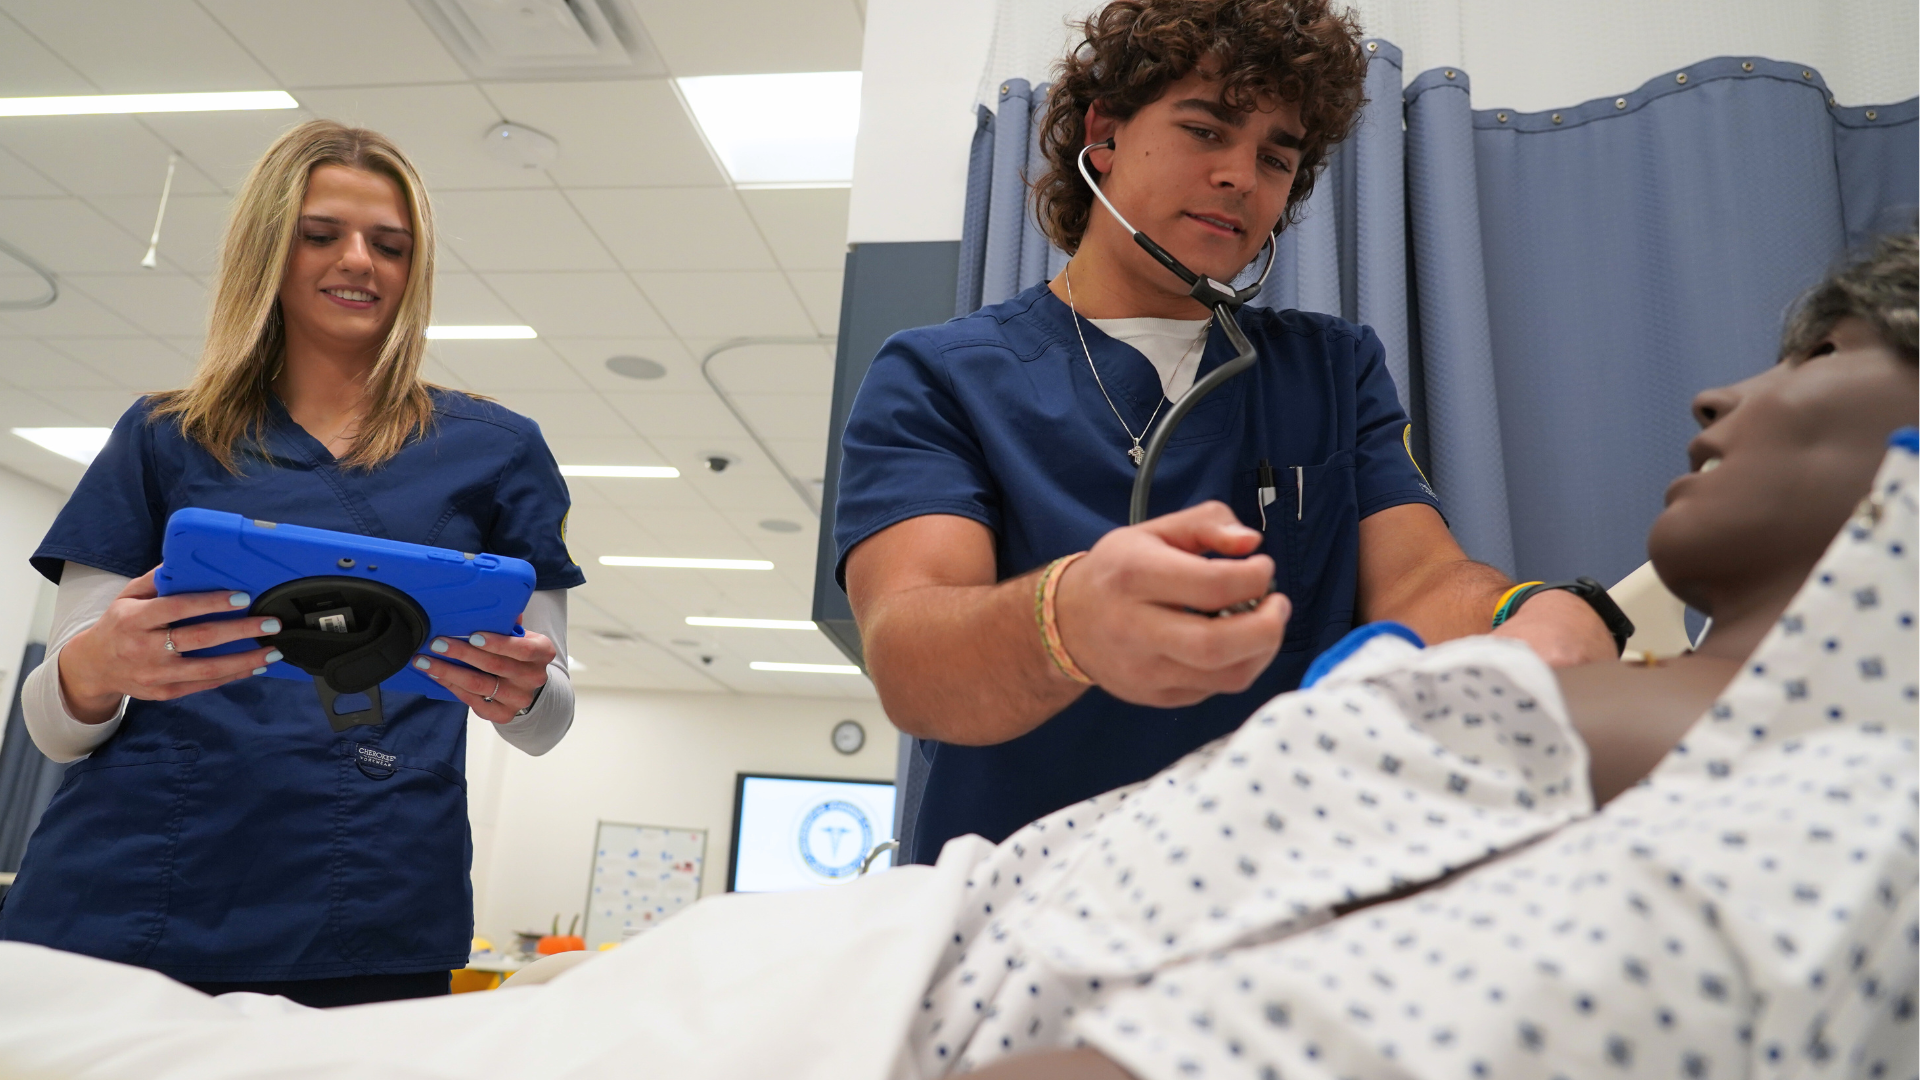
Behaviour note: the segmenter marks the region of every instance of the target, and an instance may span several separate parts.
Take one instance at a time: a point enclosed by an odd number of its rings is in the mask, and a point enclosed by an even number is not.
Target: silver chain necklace
[[[1113,402],[1104,385],[1087,345],[1073,298],[1069,263],[1062,269],[1068,295],[1069,310],[1087,363],[1106,402],[1131,441],[1131,448],[1125,452],[1136,469],[1140,466],[1145,456],[1141,441],[1150,432],[1161,408],[1167,400],[1164,393],[1139,435],[1135,435]],[[1194,342],[1176,364],[1167,380],[1172,381],[1198,346],[1205,341],[1211,327],[1212,315],[1208,316]]]

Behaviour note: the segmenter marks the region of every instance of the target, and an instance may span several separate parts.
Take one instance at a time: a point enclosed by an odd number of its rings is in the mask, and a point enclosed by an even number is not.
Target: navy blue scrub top
[[[465,964],[472,931],[469,828],[465,794],[466,706],[412,694],[384,694],[385,724],[331,732],[311,683],[253,677],[171,701],[130,701],[119,730],[90,756],[70,766],[30,841],[15,884],[0,908],[0,936],[159,970],[182,981],[268,981],[448,970]],[[150,421],[144,400],[124,414],[31,561],[56,583],[65,560],[136,578],[160,563],[164,524],[172,512],[189,505],[282,522],[528,560],[542,590],[569,588],[585,581],[563,545],[569,494],[536,424],[495,404],[435,389],[433,426],[379,469],[347,471],[274,400],[260,446],[241,451],[237,477],[183,435],[174,419]],[[362,769],[362,746],[393,755],[390,770],[381,756]]]
[[[1213,498],[1225,502],[1250,527],[1261,528],[1256,469],[1263,458],[1273,466],[1279,498],[1267,507],[1264,549],[1277,565],[1277,586],[1294,604],[1280,653],[1250,689],[1174,710],[1131,705],[1094,688],[1027,735],[984,748],[921,741],[931,765],[912,837],[914,862],[932,862],[947,839],[972,832],[997,842],[1031,820],[1094,794],[1147,778],[1190,751],[1231,731],[1274,694],[1296,688],[1311,659],[1350,630],[1355,612],[1359,519],[1405,502],[1439,505],[1408,451],[1409,426],[1374,332],[1328,315],[1246,307],[1237,318],[1260,355],[1254,367],[1216,391],[1189,414],[1158,465],[1149,516],[1161,516]],[[882,347],[859,391],[847,423],[834,531],[842,586],[848,553],[864,539],[900,521],[927,514],[957,515],[983,523],[994,536],[1001,581],[1093,545],[1107,531],[1126,524],[1134,468],[1125,453],[1132,445],[1092,377],[1067,307],[1042,284],[964,318],[896,334]],[[1144,356],[1083,321],[1081,328],[1112,400],[1134,432],[1143,431],[1163,395],[1159,374]],[[1198,370],[1204,375],[1234,352],[1216,328]]]

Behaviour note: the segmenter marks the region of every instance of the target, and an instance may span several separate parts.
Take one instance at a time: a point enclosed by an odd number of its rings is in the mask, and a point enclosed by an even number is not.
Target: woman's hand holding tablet
[[[71,716],[86,723],[104,723],[117,713],[122,698],[169,700],[262,673],[266,666],[282,658],[279,650],[267,647],[213,657],[188,657],[187,652],[280,632],[279,618],[223,619],[174,628],[174,624],[191,618],[247,608],[252,598],[245,592],[195,592],[159,597],[152,570],[128,584],[96,624],[72,638],[58,652],[60,689]]]
[[[507,723],[532,705],[548,678],[547,665],[557,657],[557,650],[550,638],[536,632],[526,632],[523,637],[477,632],[464,639],[442,636],[431,639],[427,646],[434,655],[421,654],[413,661],[415,668],[446,687],[475,713],[494,723]],[[448,663],[445,659],[459,660],[470,668]]]

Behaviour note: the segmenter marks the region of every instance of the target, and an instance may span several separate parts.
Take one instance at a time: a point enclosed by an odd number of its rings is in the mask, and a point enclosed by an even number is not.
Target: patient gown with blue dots
[[[1277,698],[1238,730],[1150,780],[1059,811],[1017,833],[974,867],[964,913],[913,1024],[902,1069],[930,1077],[974,1070],[1016,1053],[1091,1044],[1142,1079],[1388,1077],[1485,1078],[1839,1076],[1912,1080],[1916,1073],[1916,821],[1915,458],[1895,449],[1865,502],[1740,675],[1647,780],[1594,814],[1584,747],[1568,720],[1552,673],[1523,645],[1476,637],[1420,651],[1395,637],[1376,637],[1313,689]],[[1337,908],[1431,882],[1431,888],[1335,919]]]

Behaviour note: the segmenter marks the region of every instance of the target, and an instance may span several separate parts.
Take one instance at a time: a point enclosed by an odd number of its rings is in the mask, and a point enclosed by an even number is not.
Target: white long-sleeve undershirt
[[[57,672],[61,647],[97,622],[132,579],[81,564],[66,562],[57,592],[45,659],[22,684],[21,701],[26,727],[33,742],[49,759],[64,763],[86,756],[108,740],[119,728],[128,705],[125,697],[109,720],[94,725],[75,718],[64,701]],[[557,657],[548,666],[548,680],[528,715],[494,726],[504,740],[531,756],[540,756],[554,747],[569,730],[574,712],[574,695],[567,666],[567,591],[546,590],[533,593],[521,624],[529,631],[543,634],[554,642]]]

